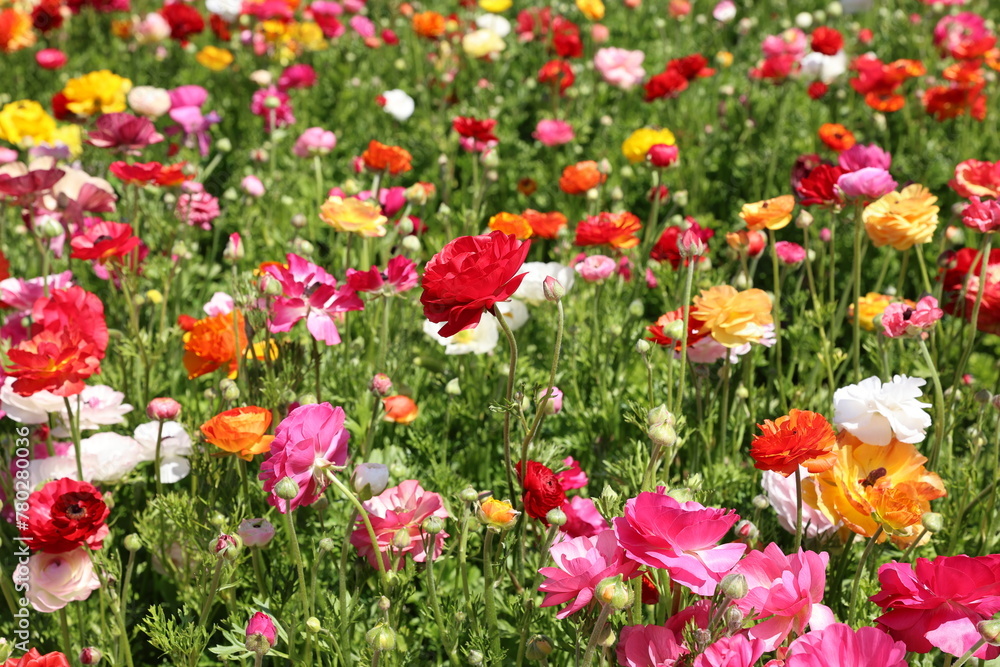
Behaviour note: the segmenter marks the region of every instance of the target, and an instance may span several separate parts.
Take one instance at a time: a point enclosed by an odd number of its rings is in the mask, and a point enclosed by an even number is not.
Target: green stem
[[[69,423],[74,447],[77,475],[80,482],[86,481],[83,474],[82,463],[81,440],[79,424],[79,409],[74,415],[69,397],[64,397],[64,403],[67,413],[67,420]],[[79,395],[77,398],[78,408],[80,407],[79,402]]]
[[[71,660],[74,654],[69,630],[67,614],[65,606],[57,611],[58,612],[62,645],[63,651],[68,659]]]
[[[562,303],[556,301],[557,311],[557,325],[556,336],[549,378],[548,387],[545,391],[537,407],[533,421],[521,445],[521,461],[528,461],[528,447],[535,437],[546,412],[547,405],[552,397],[561,349],[564,327],[564,309]]]
[[[307,618],[311,615],[309,606],[304,565],[294,523],[292,500],[287,500],[285,516],[286,524],[289,536],[292,558],[296,568],[299,587],[299,598],[302,609],[303,616]]]
[[[218,557],[213,576],[209,590],[209,594],[204,603],[199,616],[198,626],[203,628],[206,623],[220,583],[222,575],[224,563],[224,558]]]
[[[163,492],[161,477],[161,453],[163,426],[164,422],[161,418],[158,422],[157,436],[154,461],[155,483],[156,495],[161,496]]]
[[[853,297],[854,309],[853,326],[852,357],[855,379],[857,383],[862,379],[861,372],[860,343],[860,290],[861,268],[861,252],[863,223],[861,217],[863,208],[857,204],[854,234],[853,261]]]
[[[778,390],[781,407],[783,412],[788,412],[788,405],[785,390],[785,380],[783,372],[783,357],[781,311],[781,293],[780,264],[776,249],[776,235],[774,230],[769,228],[768,232],[771,249],[774,299],[773,310],[773,317],[775,340],[775,369],[778,382]]]
[[[925,342],[922,338],[918,338],[919,349],[930,371],[935,394],[934,403],[934,441],[928,463],[931,470],[936,468],[943,441],[945,429],[945,411],[944,396],[938,371]]]
[[[494,572],[492,560],[492,546],[494,531],[487,529],[484,541],[484,598],[487,629],[490,639],[491,651],[490,664],[499,665],[500,661],[501,649],[497,616],[495,605],[494,588]]]
[[[427,557],[426,572],[429,595],[435,620],[438,626],[442,641],[448,654],[451,664],[456,666],[460,664],[455,648],[445,624],[437,592],[433,571],[434,557],[434,535],[428,535],[424,547]]]
[[[984,238],[981,253],[981,265],[978,285],[972,313],[970,318],[969,337],[963,349],[959,364],[956,368],[951,389],[953,406],[958,394],[957,388],[961,380],[973,349],[977,333],[978,319],[987,281],[987,276],[992,240],[992,233],[987,233]]]
[[[794,473],[796,496],[796,529],[794,547],[795,553],[800,549],[802,542],[803,524],[802,526],[803,512],[802,487],[801,471],[797,467]]]
[[[686,378],[688,344],[687,346],[691,309],[691,295],[695,265],[695,261],[689,261],[686,269],[685,284],[682,298],[683,320],[683,328],[681,346],[679,378],[679,386],[672,412],[679,415],[683,404]]]
[[[959,660],[953,667],[961,667],[971,659],[976,651],[977,651],[986,643],[986,639],[983,637],[978,640]]]
[[[371,523],[369,515],[366,509],[353,492],[349,489],[333,474],[328,474],[327,479],[343,493],[352,504],[364,523],[370,539],[375,556],[381,584],[384,592],[388,590],[388,582],[386,577],[385,564],[379,545],[377,536]]]
[[[588,667],[592,664],[596,648],[613,608],[610,605],[606,604],[601,607],[602,608],[596,621],[583,657],[582,667]]]
[[[511,416],[510,407],[512,400],[518,354],[516,341],[505,316],[495,309],[494,315],[498,321],[507,339],[510,351],[510,360],[505,395],[505,404],[503,438],[506,475],[510,498],[516,497],[513,479],[513,463],[511,459],[510,424]]]
[[[860,580],[866,563],[878,539],[883,532],[883,528],[880,526],[869,540],[859,560],[854,577],[852,585],[852,590],[848,615],[848,624],[853,626],[855,621],[857,610],[857,600],[860,587]]]

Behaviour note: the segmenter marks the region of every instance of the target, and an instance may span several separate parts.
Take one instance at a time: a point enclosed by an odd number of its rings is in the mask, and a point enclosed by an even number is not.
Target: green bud
[[[921,515],[922,526],[929,532],[935,534],[940,533],[943,529],[943,517],[941,514],[934,512],[927,512]]]
[[[277,496],[284,500],[291,500],[295,498],[299,491],[299,488],[295,481],[290,478],[286,477],[276,483],[274,490]]]
[[[534,635],[527,641],[526,646],[525,657],[530,660],[537,661],[544,660],[552,653],[553,649],[551,639],[543,635]]]
[[[770,505],[769,501],[767,497],[763,495],[757,495],[752,499],[752,503],[755,509],[761,510],[765,509]]]
[[[375,651],[390,651],[394,649],[396,645],[396,634],[391,628],[384,624],[380,623],[366,633],[366,640]]]
[[[479,494],[473,487],[469,486],[462,490],[459,494],[459,498],[464,502],[474,502],[478,500]]]
[[[733,600],[739,600],[745,597],[748,593],[748,584],[744,575],[736,573],[726,575],[722,580],[720,584],[720,589],[727,598]]]
[[[431,516],[424,520],[421,525],[421,529],[426,533],[432,535],[436,535],[444,530],[444,521],[442,518],[435,516]]]
[[[636,317],[640,317],[644,314],[645,310],[644,304],[640,299],[636,299],[631,302],[628,307],[628,311],[631,316]]]
[[[299,405],[312,405],[317,403],[318,401],[317,397],[311,393],[304,394],[298,398]]]
[[[305,624],[308,631],[312,634],[318,634],[322,629],[321,623],[317,617],[311,617],[306,620]]]
[[[385,596],[381,596],[378,601],[377,605],[379,610],[383,612],[389,611],[391,607],[391,600]]]
[[[640,339],[636,341],[635,348],[636,352],[642,355],[647,354],[651,350],[651,346],[650,342],[644,339]]]
[[[596,597],[601,604],[606,604],[617,610],[623,609],[631,603],[631,593],[629,587],[624,583],[622,575],[615,575],[617,576],[607,578],[598,583],[595,589]]]
[[[655,407],[647,413],[647,426],[653,426],[661,424],[666,424],[672,426],[675,424],[675,418],[665,405],[662,404]]]
[[[216,150],[223,153],[227,153],[231,151],[233,147],[231,140],[226,137],[221,137],[215,141],[214,145],[215,145]]]
[[[567,517],[564,511],[559,508],[555,508],[546,513],[546,521],[553,526],[561,526],[565,524],[567,520]]]
[[[1000,619],[982,620],[977,625],[980,634],[986,643],[992,646],[1000,646]]]
[[[452,396],[457,396],[461,394],[461,390],[459,380],[458,378],[453,378],[449,380],[445,387],[445,394]]]
[[[468,663],[474,667],[482,666],[484,661],[484,657],[481,652],[476,650],[471,650],[468,655]]]
[[[665,423],[651,426],[647,431],[647,435],[654,444],[659,447],[671,447],[677,442],[677,435],[673,427]]]
[[[412,539],[408,529],[404,528],[395,531],[391,540],[391,545],[394,549],[403,550],[410,546]]]
[[[326,552],[332,552],[336,547],[335,542],[330,538],[324,538],[319,541],[318,546],[321,551]]]
[[[727,632],[734,633],[741,629],[743,624],[744,618],[743,614],[737,606],[731,606],[726,609],[723,617],[726,624]]]
[[[126,536],[123,542],[125,549],[131,553],[135,553],[142,548],[142,543],[138,535],[133,533]]]

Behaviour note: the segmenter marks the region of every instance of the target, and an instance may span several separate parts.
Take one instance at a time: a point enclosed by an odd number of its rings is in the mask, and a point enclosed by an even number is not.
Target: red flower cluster
[[[700,54],[693,54],[679,59],[673,59],[669,61],[664,71],[650,78],[644,85],[646,93],[645,98],[647,102],[664,97],[675,98],[687,88],[690,82],[697,78],[705,78],[714,75],[715,70],[708,67],[708,60]]]
[[[603,212],[578,223],[574,244],[582,247],[606,245],[616,249],[626,249],[634,247],[639,244],[639,239],[635,234],[642,226],[641,222],[638,217],[628,211],[616,213]]]
[[[976,261],[977,252],[976,248],[963,248],[955,253],[945,266],[946,271],[943,277],[944,299],[943,310],[949,314],[959,316],[971,322],[971,317],[977,295],[982,288],[983,292],[977,323],[977,330],[987,333],[1000,334],[1000,249],[991,250],[988,260],[985,285],[980,285],[979,277],[982,267],[982,259]],[[964,301],[958,302],[964,286],[966,288]]]
[[[461,136],[465,138],[469,138],[479,142],[497,142],[498,140],[494,133],[497,122],[495,119],[478,119],[470,117],[456,117],[452,122],[453,129]]]
[[[64,654],[59,652],[54,652],[42,655],[34,647],[30,651],[19,658],[9,658],[4,662],[2,667],[70,667],[70,663]]]
[[[63,478],[49,482],[29,496],[25,525],[21,526],[20,534],[32,550],[50,553],[63,553],[85,545],[92,549],[101,549],[103,539],[109,532],[105,522],[110,512],[103,500],[102,494],[91,484],[67,478]]]
[[[851,69],[858,74],[850,80],[850,84],[855,91],[865,96],[865,103],[874,110],[882,112],[896,112],[905,105],[905,98],[897,92],[900,86],[908,79],[920,76],[926,73],[926,69],[920,61],[903,59],[884,64],[878,57],[869,54],[857,58],[851,65]]]
[[[202,32],[205,27],[204,19],[194,7],[184,2],[177,2],[163,6],[159,11],[171,28],[171,37],[183,44],[187,42],[191,36]]]
[[[108,342],[108,330],[105,322],[103,305],[98,297],[77,286],[53,291],[51,296],[38,299],[33,306],[31,338],[22,342],[7,353],[11,364],[6,373],[16,379],[13,385],[14,391],[23,396],[29,396],[39,391],[47,390],[59,396],[71,396],[80,393],[84,387],[84,381],[92,375],[100,372],[100,362],[104,357]]]
[[[493,311],[496,304],[508,300],[520,285],[525,273],[518,274],[530,248],[530,242],[519,242],[514,236],[495,231],[487,235],[458,237],[450,242],[426,264],[422,282],[423,292],[421,296],[425,317],[433,323],[447,323],[438,333],[442,336],[447,337],[477,325],[485,311]]]
[[[548,62],[539,69],[538,78],[539,83],[557,85],[561,96],[575,81],[575,76],[570,66],[566,61],[557,59]]]
[[[658,262],[669,262],[674,270],[689,264],[691,258],[682,258],[678,246],[678,242],[685,231],[690,230],[705,244],[715,235],[714,230],[703,228],[693,217],[686,217],[687,227],[677,226],[667,226],[650,253],[650,258]],[[699,256],[697,261],[707,261],[707,256]]]
[[[180,163],[172,165],[163,165],[159,162],[137,163],[128,164],[122,161],[115,161],[110,164],[109,171],[127,185],[143,186],[149,184],[154,184],[167,187],[179,185],[184,182],[192,179],[193,175],[186,174],[182,171],[186,163]]]
[[[530,516],[546,523],[546,514],[553,509],[562,507],[566,499],[565,491],[559,478],[554,471],[542,464],[534,461],[528,461],[526,467],[522,466],[523,461],[516,464],[517,473],[523,489],[523,501],[525,512]]]

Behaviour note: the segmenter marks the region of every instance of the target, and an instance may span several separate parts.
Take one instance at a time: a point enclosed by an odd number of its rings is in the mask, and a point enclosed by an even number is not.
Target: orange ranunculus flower
[[[583,161],[573,165],[567,166],[563,171],[559,181],[559,186],[562,191],[571,195],[583,194],[605,182],[607,176],[600,172],[596,161]]]
[[[866,230],[876,247],[891,246],[898,251],[907,250],[915,245],[927,243],[931,240],[937,227],[939,207],[934,204],[938,199],[920,184],[911,184],[899,192],[890,192],[866,207],[862,215]]]
[[[412,25],[414,30],[419,36],[434,40],[444,34],[446,27],[446,20],[444,16],[437,12],[431,11],[419,12],[412,17]]]
[[[638,217],[629,212],[623,212],[615,213],[603,212],[595,216],[591,216],[577,224],[574,245],[585,247],[590,246],[607,245],[616,249],[626,249],[634,247],[639,244],[639,238],[634,234],[641,229],[642,224]]]
[[[562,213],[554,211],[552,212],[541,212],[531,209],[527,209],[522,213],[523,217],[527,220],[531,227],[535,236],[548,239],[555,239],[561,230],[567,226],[567,219]]]
[[[0,50],[4,53],[11,53],[33,45],[36,41],[36,36],[33,29],[31,16],[15,8],[5,8],[0,11]]]
[[[234,60],[233,54],[228,49],[220,48],[211,45],[207,45],[200,50],[196,55],[196,61],[203,66],[213,71],[221,71],[227,68]]]
[[[880,316],[888,305],[900,300],[897,298],[873,292],[870,292],[860,298],[860,326],[867,331],[875,331],[875,326],[874,321],[876,317]],[[854,310],[854,305],[850,304],[848,308],[848,320],[853,322]],[[903,300],[904,303],[915,308],[915,303],[909,300]]]
[[[417,418],[419,411],[417,404],[409,397],[402,395],[395,395],[383,398],[383,405],[385,409],[384,421],[388,421],[403,424],[408,424],[412,422]]]
[[[851,131],[841,124],[831,123],[825,123],[819,129],[819,137],[824,144],[832,150],[838,153],[845,151],[855,145],[856,141],[855,137]]]
[[[215,416],[201,426],[202,433],[207,441],[225,451],[236,454],[248,462],[255,455],[269,452],[274,435],[266,435],[272,421],[271,412],[263,407],[247,406],[226,411]]]
[[[937,474],[926,470],[923,464],[928,460],[918,453],[914,445],[893,440],[886,446],[871,445],[864,443],[845,430],[838,435],[839,446],[835,463],[830,469],[813,477],[818,487],[817,507],[833,521],[840,521],[857,534],[870,538],[882,526],[883,532],[878,541],[890,539],[901,548],[912,543],[922,531],[921,514],[930,511],[930,501],[947,495],[943,483]]]
[[[533,228],[527,219],[521,215],[505,212],[501,212],[491,217],[489,224],[489,229],[501,231],[509,235],[513,235],[519,240],[525,240],[529,238],[533,235]]]
[[[779,230],[785,227],[791,220],[795,202],[794,195],[784,195],[778,197],[744,205],[739,215],[746,223],[750,230],[757,231],[765,229],[774,230]]]
[[[353,197],[343,198],[336,196],[331,196],[323,204],[320,211],[320,218],[329,225],[338,231],[355,233],[365,238],[381,237],[385,236],[387,219],[379,206],[368,201],[363,201]]]
[[[833,466],[835,460],[836,434],[827,420],[821,415],[813,412],[791,409],[788,415],[780,417],[774,421],[766,420],[763,425],[758,425],[763,434],[754,436],[749,455],[754,459],[757,469],[777,472],[786,477],[796,472],[800,466],[805,466],[809,472],[814,474],[826,471]]]
[[[387,171],[392,175],[397,175],[411,170],[412,155],[408,151],[398,146],[388,145],[372,140],[367,149],[363,152],[362,157],[365,167],[373,171]]]
[[[993,48],[985,53],[984,56],[986,65],[992,69],[1000,72],[1000,48]]]
[[[248,346],[248,341],[245,330],[244,318],[238,310],[226,314],[207,317],[196,322],[184,336],[185,352],[183,363],[191,380],[226,366],[230,377],[234,377],[238,374],[239,355],[244,354]],[[238,345],[235,339],[239,336]]]
[[[751,289],[740,292],[730,285],[721,285],[702,291],[700,295],[694,299],[691,316],[704,323],[700,330],[708,333],[718,342],[726,347],[733,348],[749,343],[759,343],[767,332],[767,326],[773,324],[771,298],[761,289]]]
[[[490,497],[482,501],[477,511],[477,517],[484,525],[497,530],[506,530],[514,526],[521,512],[514,510],[512,505],[509,502]]]

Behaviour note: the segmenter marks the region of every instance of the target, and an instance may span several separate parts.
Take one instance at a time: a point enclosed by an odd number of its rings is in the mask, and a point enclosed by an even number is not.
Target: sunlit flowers
[[[890,382],[884,383],[877,377],[870,377],[858,383],[838,389],[834,394],[834,422],[838,427],[847,431],[864,442],[873,445],[887,445],[894,439],[907,443],[917,443],[924,440],[926,430],[931,424],[931,419],[924,409],[931,406],[918,400],[921,396],[920,387],[926,384],[925,379],[896,374]]]
[[[617,213],[602,212],[595,216],[591,216],[577,225],[574,244],[581,247],[605,245],[615,249],[622,250],[634,247],[639,244],[639,239],[636,233],[641,229],[642,224],[638,217],[628,211]]]
[[[323,204],[320,211],[320,218],[337,231],[355,233],[365,238],[381,237],[386,234],[386,224],[388,220],[382,213],[381,207],[376,204],[351,197],[346,198],[331,196]]]
[[[126,110],[126,96],[132,86],[132,82],[107,70],[98,70],[70,80],[66,83],[62,93],[65,99],[65,106],[68,111],[81,116],[90,116],[100,113],[122,112]]]
[[[773,421],[767,420],[760,427],[762,434],[754,436],[749,455],[755,460],[755,468],[777,472],[787,477],[796,472],[799,466],[805,466],[810,473],[822,472],[832,466],[835,456],[836,435],[832,427],[822,415],[813,412],[791,409],[788,415],[780,417]]]
[[[728,285],[721,285],[702,291],[700,295],[694,299],[691,316],[703,323],[699,330],[703,333],[708,333],[719,343],[726,347],[736,347],[749,343],[760,343],[768,333],[768,326],[773,324],[771,299],[765,292],[759,289],[750,289],[741,292]]]
[[[399,146],[388,145],[372,140],[367,148],[362,154],[362,160],[365,167],[371,171],[380,172],[386,172],[391,175],[397,175],[411,170],[412,155],[407,151]]]
[[[201,426],[201,431],[207,441],[225,452],[236,454],[248,462],[254,455],[268,453],[274,436],[265,434],[271,426],[272,416],[270,410],[254,406],[242,407],[220,413]]]
[[[669,129],[640,128],[632,133],[622,144],[622,154],[632,163],[638,163],[644,161],[650,148],[658,144],[673,145],[677,142],[674,135]]]
[[[350,542],[356,547],[358,554],[366,558],[372,567],[377,567],[377,558],[381,558],[386,569],[403,568],[405,557],[409,556],[414,562],[422,563],[440,556],[447,533],[442,531],[430,536],[423,532],[422,523],[429,518],[447,519],[449,515],[439,494],[424,490],[417,480],[405,480],[397,486],[388,489],[364,503],[376,535],[378,552],[374,549],[368,533],[360,520],[351,535]]]
[[[638,564],[630,560],[616,540],[615,531],[606,530],[593,537],[578,537],[566,540],[552,546],[548,551],[556,565],[539,569],[539,573],[545,577],[538,590],[546,594],[541,606],[547,607],[570,603],[556,614],[556,618],[565,618],[587,607],[594,598],[596,585],[608,577],[620,575],[627,580],[638,576]]]
[[[757,231],[765,229],[772,230],[779,230],[788,225],[791,220],[795,202],[794,195],[784,195],[778,197],[744,205],[739,215],[744,220],[751,231]]]
[[[490,218],[489,225],[490,230],[503,232],[505,234],[512,235],[521,241],[530,238],[533,234],[533,229],[531,225],[525,217],[521,215],[505,212],[500,212]]]
[[[932,296],[926,296],[919,301],[915,307],[902,303],[893,303],[888,305],[883,314],[882,323],[885,335],[891,338],[896,338],[920,335],[930,330],[943,317],[943,311],[939,308],[937,299]]]
[[[897,250],[906,250],[916,245],[930,242],[937,227],[939,207],[934,204],[938,199],[920,184],[912,184],[899,191],[889,192],[865,208],[862,217],[867,232],[876,247],[890,246]]]
[[[189,379],[193,379],[225,367],[230,377],[235,377],[238,371],[240,355],[244,353],[248,345],[243,316],[238,310],[229,313],[206,317],[194,323],[184,336],[184,351],[183,364],[187,371]]]

